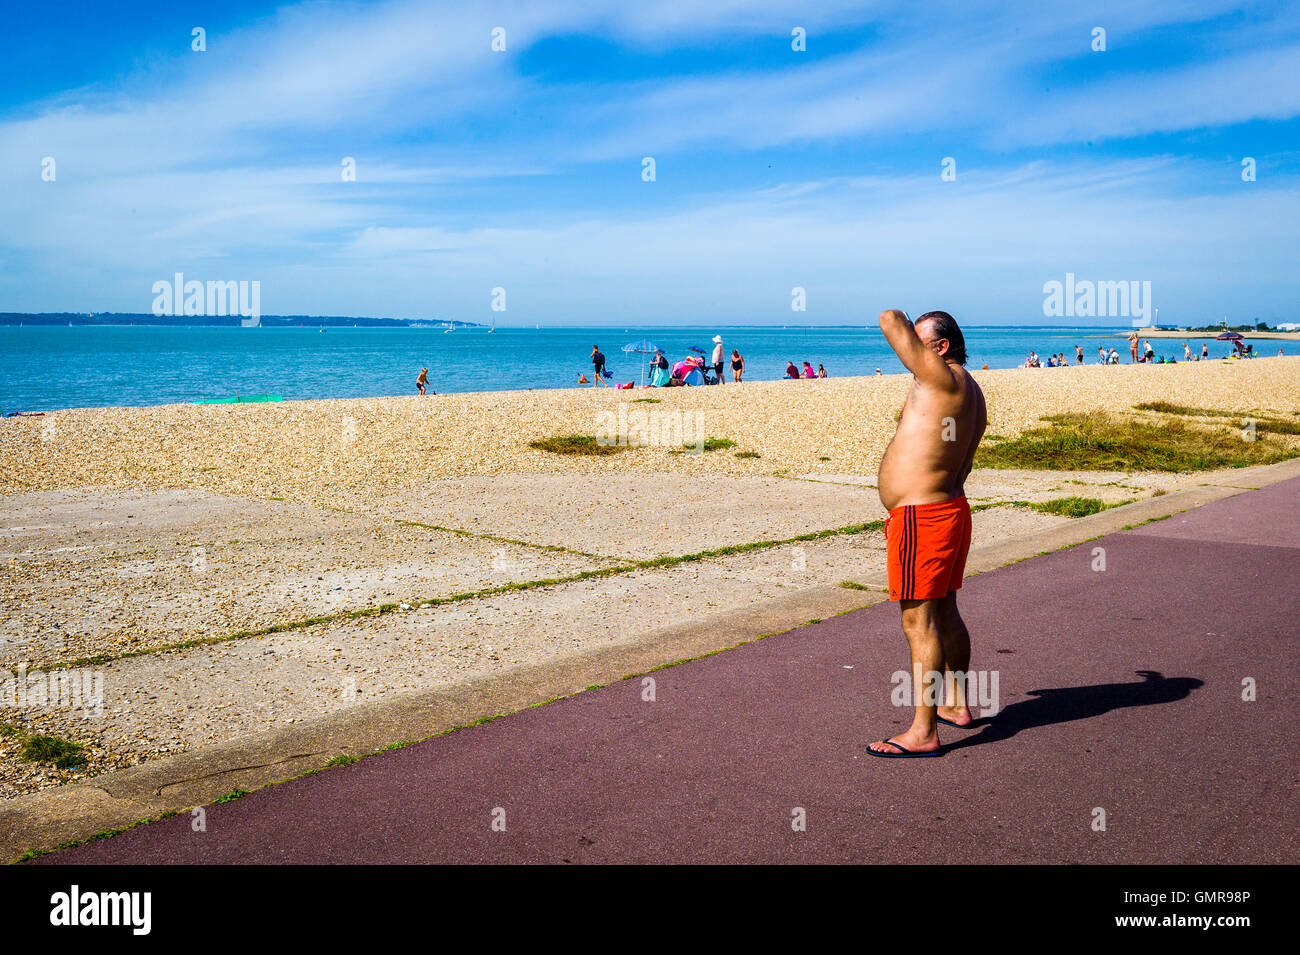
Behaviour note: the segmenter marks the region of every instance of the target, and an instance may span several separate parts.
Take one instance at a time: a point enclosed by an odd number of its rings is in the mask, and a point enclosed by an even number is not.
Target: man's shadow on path
[[[1028,691],[1029,699],[1011,704],[991,717],[983,718],[973,725],[982,727],[980,732],[944,744],[945,751],[1007,740],[1023,730],[1095,717],[1117,709],[1168,703],[1186,698],[1194,690],[1204,685],[1202,680],[1190,677],[1166,678],[1156,671],[1140,670],[1141,682],[1104,684]],[[951,728],[941,727],[952,734]]]

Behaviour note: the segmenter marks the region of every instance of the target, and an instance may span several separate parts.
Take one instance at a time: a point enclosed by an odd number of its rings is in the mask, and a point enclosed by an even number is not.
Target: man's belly
[[[960,496],[964,492],[955,470],[930,460],[924,453],[909,455],[905,446],[900,446],[895,440],[887,449],[881,463],[878,476],[878,492],[883,506],[888,510],[905,505],[932,503]]]

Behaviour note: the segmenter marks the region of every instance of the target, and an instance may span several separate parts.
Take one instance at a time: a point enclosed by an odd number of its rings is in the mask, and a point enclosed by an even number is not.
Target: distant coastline
[[[238,327],[242,324],[240,315],[218,316],[158,316],[151,313],[65,313],[18,313],[0,312],[0,325],[5,326],[153,326],[176,327]],[[261,315],[260,324],[265,327],[413,327],[486,327],[479,323],[454,320],[292,315]]]

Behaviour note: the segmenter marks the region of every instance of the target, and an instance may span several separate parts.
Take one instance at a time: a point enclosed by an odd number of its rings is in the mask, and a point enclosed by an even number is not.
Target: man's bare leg
[[[891,738],[911,752],[929,752],[939,749],[935,705],[926,705],[926,675],[944,671],[944,654],[940,628],[941,599],[900,601],[903,630],[910,646],[913,681],[914,721],[909,729]],[[898,752],[883,741],[868,744],[870,749],[885,753]]]
[[[964,674],[969,672],[971,649],[969,634],[957,608],[956,591],[950,591],[940,602],[938,621],[945,662],[945,703],[937,708],[937,715],[963,727],[974,721],[966,697],[964,681],[956,681],[953,675],[957,672]]]

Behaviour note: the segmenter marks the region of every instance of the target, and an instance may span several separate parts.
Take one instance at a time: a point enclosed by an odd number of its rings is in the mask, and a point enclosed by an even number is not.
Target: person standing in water
[[[886,526],[889,599],[900,604],[902,628],[910,648],[913,678],[914,721],[906,731],[867,745],[869,755],[890,758],[936,756],[941,754],[937,723],[964,729],[974,722],[960,677],[970,672],[971,641],[956,602],[971,541],[971,511],[963,489],[988,422],[983,392],[964,367],[967,359],[963,333],[950,313],[929,311],[913,324],[902,311],[890,309],[881,313],[879,321],[885,338],[914,377],[893,439],[886,450],[879,469],[878,492],[889,515]],[[943,695],[927,698],[926,688],[943,679]]]
[[[737,349],[733,349],[731,356],[731,364],[734,383],[741,383],[744,370],[744,359]]]

